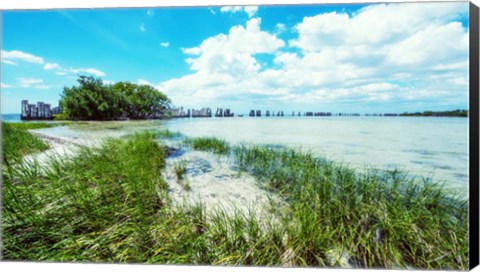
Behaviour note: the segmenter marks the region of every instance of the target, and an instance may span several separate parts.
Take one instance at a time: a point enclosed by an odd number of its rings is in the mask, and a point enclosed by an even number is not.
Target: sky
[[[237,113],[246,113],[251,109],[294,111],[317,111],[375,113],[435,110],[468,109],[468,2],[420,3],[302,5],[133,8],[110,9],[2,11],[1,68],[2,113],[20,113],[20,100],[28,99],[30,103],[41,101],[57,105],[64,87],[77,85],[78,75],[90,75],[101,78],[107,84],[122,81],[151,85],[168,96],[174,105],[188,108],[217,107],[228,108]]]

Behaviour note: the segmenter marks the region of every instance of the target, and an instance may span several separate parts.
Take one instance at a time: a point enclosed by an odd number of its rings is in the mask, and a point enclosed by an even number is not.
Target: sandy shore
[[[286,205],[277,195],[262,189],[258,185],[253,176],[246,173],[241,173],[232,169],[227,157],[220,157],[210,153],[201,151],[188,151],[180,156],[167,159],[166,171],[162,174],[169,185],[170,194],[175,204],[193,204],[202,202],[207,211],[214,212],[220,209],[230,215],[239,212],[247,216],[251,214],[258,218],[267,219],[272,219],[272,211]],[[181,162],[186,163],[187,169],[185,176],[179,182],[174,170],[174,166]],[[181,184],[188,183],[190,188],[187,191]]]
[[[258,185],[253,176],[233,170],[226,157],[220,157],[208,152],[198,151],[188,151],[167,159],[165,170],[162,175],[169,185],[169,193],[174,206],[193,205],[202,202],[209,217],[218,211],[222,211],[229,215],[233,215],[239,212],[246,216],[253,215],[265,222],[272,221],[274,217],[272,210],[280,211],[279,207],[286,207],[286,204],[277,195],[262,189]],[[60,157],[65,158],[74,156],[81,146],[94,147],[101,145],[101,139],[76,138],[56,136],[49,133],[33,130],[32,133],[41,138],[49,144],[50,148],[43,152],[26,156],[23,160],[31,162],[37,161],[40,166],[46,166],[50,158]],[[187,169],[184,178],[179,182],[174,171],[174,166],[180,162],[186,163]],[[185,189],[180,183],[189,183],[189,190]]]

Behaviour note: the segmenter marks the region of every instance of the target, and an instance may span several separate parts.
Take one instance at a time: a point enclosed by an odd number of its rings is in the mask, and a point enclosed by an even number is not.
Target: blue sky
[[[363,5],[357,4],[223,7],[100,9],[32,11],[2,11],[1,89],[3,113],[19,113],[21,99],[28,99],[32,102],[43,101],[56,105],[64,86],[74,86],[79,75],[92,75],[100,77],[106,82],[128,81],[152,85],[169,96],[175,106],[194,107],[229,107],[235,112],[246,112],[254,108],[289,111],[322,111],[370,113],[457,109],[468,108],[468,3],[412,3]]]

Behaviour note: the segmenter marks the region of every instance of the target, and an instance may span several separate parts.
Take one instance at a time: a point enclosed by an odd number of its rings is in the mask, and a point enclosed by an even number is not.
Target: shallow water
[[[233,118],[210,118],[178,119],[158,121],[98,122],[83,123],[65,127],[42,129],[43,133],[61,137],[85,139],[100,139],[106,137],[119,137],[145,129],[154,130],[167,128],[173,131],[177,131],[191,137],[212,136],[223,139],[233,144],[248,143],[277,146],[281,145],[300,149],[328,159],[347,164],[352,167],[362,170],[369,167],[382,169],[397,168],[407,171],[411,174],[426,177],[431,177],[437,181],[445,182],[447,187],[468,195],[468,118],[390,117],[260,117],[235,117]]]
[[[214,136],[232,143],[249,143],[275,145],[283,145],[301,149],[338,162],[342,162],[358,169],[369,167],[384,169],[398,168],[407,171],[412,174],[432,178],[437,181],[444,181],[448,187],[466,193],[468,192],[468,118],[391,117],[274,117],[257,118],[244,117],[236,118],[182,119],[169,121],[165,124],[167,128],[173,131],[178,131],[189,136]]]

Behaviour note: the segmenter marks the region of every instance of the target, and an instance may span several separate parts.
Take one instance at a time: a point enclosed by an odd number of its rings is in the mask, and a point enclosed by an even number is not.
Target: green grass
[[[173,170],[174,170],[177,181],[177,182],[184,190],[189,191],[191,190],[191,186],[189,181],[184,179],[185,175],[187,171],[187,162],[182,160],[173,165]]]
[[[127,139],[106,141],[101,148],[83,148],[78,155],[70,159],[52,159],[48,168],[41,172],[36,164],[22,164],[23,168],[13,167],[3,172],[3,257],[7,260],[53,261],[135,262],[171,264],[277,264],[281,253],[276,244],[281,236],[275,232],[264,233],[253,219],[239,214],[231,218],[220,212],[208,223],[202,206],[175,208],[171,207],[166,184],[160,175],[165,163],[165,153],[152,134],[141,134]]]
[[[32,153],[39,152],[43,151],[49,148],[48,144],[47,144],[39,138],[33,135],[26,130],[34,127],[37,128],[44,126],[39,123],[35,124],[31,123],[22,124],[24,123],[2,123],[2,147],[3,163],[6,165],[17,163],[24,155]]]
[[[165,130],[155,131],[154,133],[155,137],[159,139],[171,139],[178,138],[182,136],[182,134],[178,132],[173,132],[167,129],[163,129]]]
[[[339,248],[348,249],[349,262],[362,267],[397,267],[468,269],[468,202],[459,197],[451,196],[438,184],[426,179],[419,183],[404,173],[395,170],[386,172],[370,171],[359,173],[344,166],[289,149],[274,149],[258,147],[241,146],[234,149],[236,163],[241,170],[251,173],[265,186],[281,194],[291,206],[290,218],[291,222],[288,226],[288,247],[292,248],[294,254],[293,263],[300,265],[324,265],[330,249]]]
[[[10,168],[4,172],[3,196],[4,206],[4,258],[15,260],[37,260],[78,261],[82,260],[99,261],[129,261],[142,260],[139,256],[150,247],[150,226],[154,223],[157,213],[169,202],[165,192],[166,182],[160,178],[160,172],[164,165],[164,151],[153,139],[151,135],[137,135],[127,141],[109,140],[99,149],[82,148],[77,156],[71,160],[63,160],[55,159],[50,162],[50,167],[41,172],[33,165],[26,165],[22,168]]]
[[[220,155],[225,155],[229,153],[230,151],[230,147],[228,143],[222,140],[216,139],[218,138],[208,137],[198,137],[200,138],[186,139],[184,142],[188,145],[190,145],[193,149],[198,150],[205,151],[209,151],[215,154]]]
[[[18,129],[28,130],[29,129],[36,129],[47,128],[65,125],[70,124],[73,122],[68,122],[64,121],[66,122],[22,122],[2,123],[4,124],[8,124],[8,126]]]
[[[280,266],[340,266],[347,262],[358,267],[449,269],[468,269],[468,202],[447,193],[441,186],[427,179],[419,182],[398,171],[368,171],[361,173],[310,154],[289,149],[248,146],[231,147],[223,141],[210,138],[192,139],[190,143],[194,149],[204,150],[219,154],[231,154],[238,168],[255,176],[262,186],[279,194],[288,203],[289,209],[277,215],[279,224],[244,214],[238,210],[232,217],[220,210],[208,219],[202,205],[173,208],[168,193],[168,184],[162,179],[165,163],[165,152],[154,133],[142,133],[123,139],[109,139],[99,148],[82,148],[77,155],[69,159],[53,158],[43,170],[35,163],[6,167],[3,172],[3,257],[8,260],[55,261],[133,262],[171,264],[261,265]],[[3,135],[6,141],[14,141],[13,137]],[[179,173],[184,173],[183,167],[179,167]]]

